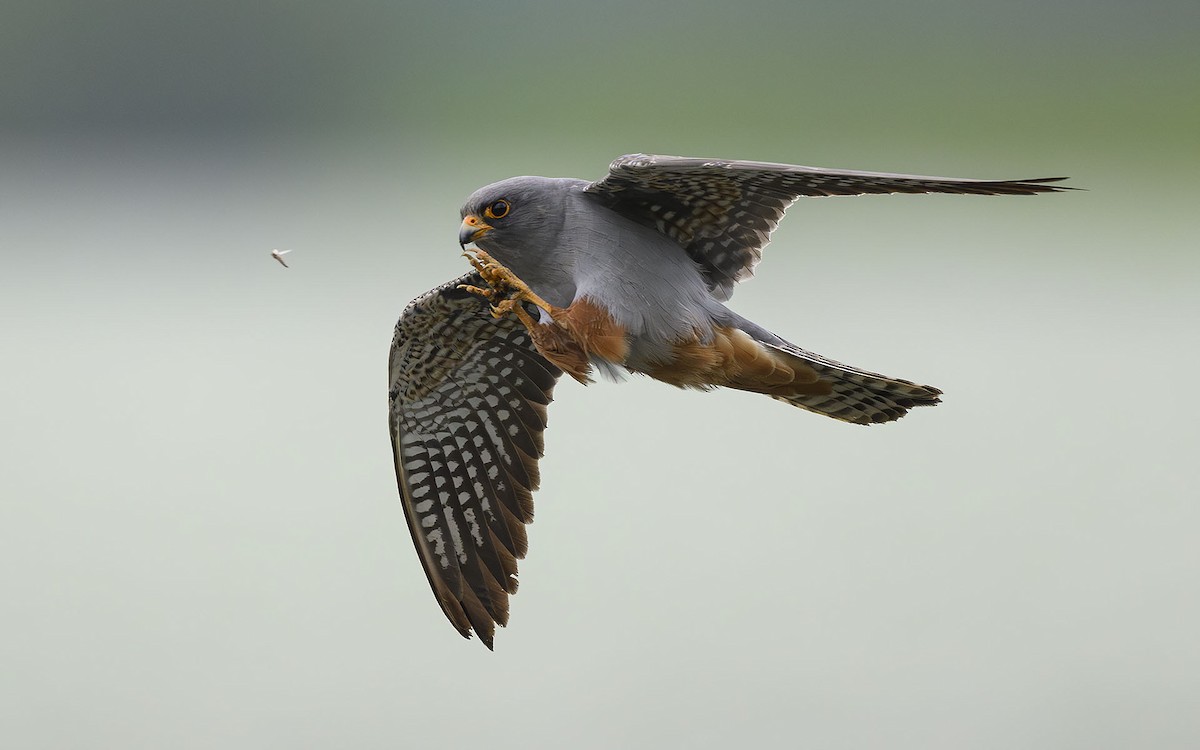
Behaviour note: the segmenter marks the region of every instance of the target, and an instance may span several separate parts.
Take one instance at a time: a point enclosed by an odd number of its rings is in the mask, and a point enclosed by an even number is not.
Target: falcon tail
[[[693,338],[673,343],[669,358],[638,369],[656,379],[683,388],[706,389],[724,387],[767,395],[798,407],[850,423],[870,424],[894,421],[905,415],[911,407],[937,404],[941,393],[938,389],[853,368],[806,351],[745,320],[739,320],[737,325],[717,325],[710,339]]]
[[[814,371],[818,377],[817,383],[827,387],[823,393],[778,394],[766,391],[773,398],[813,412],[854,424],[870,424],[890,422],[902,418],[912,407],[937,405],[942,392],[936,388],[857,369],[806,351],[790,344],[782,345],[760,342],[763,347],[782,360]]]
[[[938,405],[941,391],[936,388],[851,367],[803,349],[721,305],[714,313],[715,325],[711,341],[692,340],[675,344],[669,364],[646,370],[653,378],[684,388],[724,387],[763,394],[798,407],[842,421],[857,424],[874,424],[894,421],[904,416],[912,407]]]

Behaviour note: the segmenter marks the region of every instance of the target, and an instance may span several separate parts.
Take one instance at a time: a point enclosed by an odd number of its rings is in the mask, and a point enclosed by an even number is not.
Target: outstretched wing
[[[1022,195],[1071,189],[1047,184],[1066,178],[1045,178],[1011,181],[989,181],[841,170],[760,162],[716,160],[637,154],[620,157],[610,165],[608,175],[584,189],[608,207],[645,226],[652,227],[679,243],[703,270],[715,295],[727,300],[735,283],[751,276],[763,249],[787,208],[800,196],[839,196],[884,193],[952,193],[994,195],[1003,194]]]
[[[537,353],[523,326],[512,316],[494,320],[485,299],[457,287],[461,284],[486,286],[475,272],[438,287],[413,301],[399,318],[389,358],[389,421],[397,478],[408,525],[430,585],[447,618],[468,639],[472,628],[490,650],[496,624],[505,625],[508,618],[508,596],[517,590],[517,562],[527,551],[526,525],[533,517],[532,493],[539,484],[537,461],[542,455],[547,406],[560,371]]]

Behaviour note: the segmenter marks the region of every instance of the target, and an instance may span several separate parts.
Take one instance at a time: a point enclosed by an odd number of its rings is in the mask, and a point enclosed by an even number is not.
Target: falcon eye
[[[498,219],[502,218],[508,214],[510,210],[510,204],[505,200],[498,200],[489,205],[485,210],[485,216],[490,219]]]

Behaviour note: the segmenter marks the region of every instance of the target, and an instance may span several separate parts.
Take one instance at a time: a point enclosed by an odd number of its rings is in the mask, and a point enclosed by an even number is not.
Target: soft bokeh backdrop
[[[1200,4],[1185,1],[657,2],[72,2],[7,2],[0,35],[0,743],[5,747],[456,747],[1189,748],[1200,746],[1200,470],[1197,217],[1200,144]],[[859,430],[742,393],[686,394],[649,381],[559,387],[522,588],[494,654],[460,639],[442,619],[412,551],[396,496],[385,424],[385,363],[393,322],[408,299],[465,270],[455,243],[459,202],[478,185],[519,173],[599,177],[610,158],[633,150],[987,178],[1068,175],[1088,192],[1026,198],[899,196],[805,201],[795,207],[734,307],[804,346],[854,364],[942,386],[947,403],[893,425]],[[267,255],[275,248],[293,248],[286,271]]]

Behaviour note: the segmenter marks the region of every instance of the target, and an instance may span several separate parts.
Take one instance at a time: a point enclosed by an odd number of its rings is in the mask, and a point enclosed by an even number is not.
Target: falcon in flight
[[[800,348],[725,306],[736,283],[749,277],[786,209],[799,197],[897,193],[1024,195],[1068,189],[1051,184],[1064,178],[990,181],[839,170],[780,164],[639,155],[617,158],[601,180],[517,176],[476,190],[463,207],[459,238],[476,270],[427,293],[408,304],[397,325],[389,359],[389,422],[397,478],[409,529],[432,590],[449,621],[465,638],[473,631],[492,649],[495,626],[508,623],[509,596],[517,590],[517,562],[526,552],[547,412],[555,381],[564,372],[586,384],[593,369],[609,374],[640,373],[681,388],[710,389],[720,386],[762,394],[803,409],[857,425],[899,420],[911,407],[936,405],[939,389],[851,367]]]

